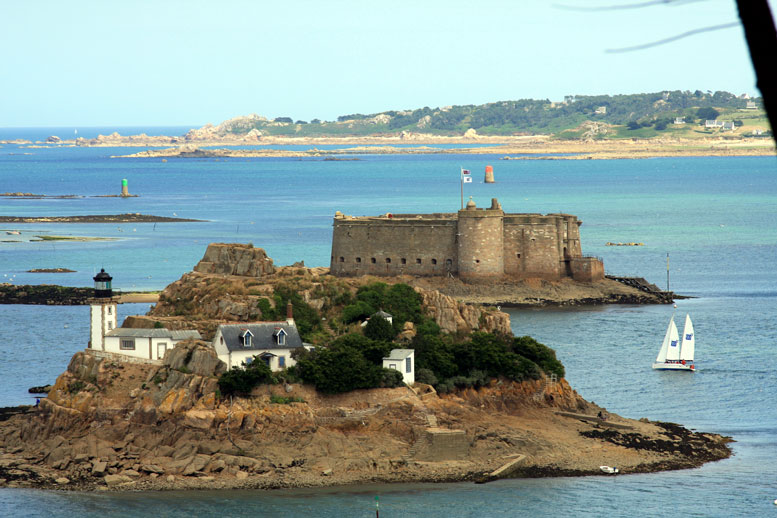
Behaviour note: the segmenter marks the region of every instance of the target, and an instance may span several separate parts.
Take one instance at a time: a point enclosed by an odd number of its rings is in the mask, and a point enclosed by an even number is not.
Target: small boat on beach
[[[682,340],[680,340],[673,316],[671,319],[657,357],[652,366],[653,369],[660,370],[680,370],[694,372],[695,370],[694,362],[695,350],[695,337],[692,323],[689,315],[687,313]]]
[[[10,231],[6,231],[6,234],[11,235],[20,235],[20,231],[12,230]]]
[[[619,473],[619,471],[617,467],[612,467],[604,465],[600,466],[600,470],[605,473],[608,474],[615,474]]]

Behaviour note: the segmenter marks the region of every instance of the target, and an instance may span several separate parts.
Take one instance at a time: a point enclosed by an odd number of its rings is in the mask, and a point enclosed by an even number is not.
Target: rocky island
[[[183,218],[146,215],[138,213],[126,213],[115,215],[87,215],[32,217],[24,216],[0,216],[0,223],[134,223],[179,222],[201,222],[201,220]]]
[[[263,251],[246,245],[212,245],[194,270],[166,288],[149,314],[126,319],[124,329],[197,329],[204,340],[183,341],[160,360],[145,360],[89,348],[77,354],[37,408],[4,409],[0,414],[0,486],[84,489],[268,488],[336,485],[371,482],[486,481],[502,477],[603,475],[600,465],[616,466],[624,474],[693,467],[730,456],[727,437],[687,430],[680,425],[623,418],[581,398],[563,378],[563,368],[551,350],[528,337],[512,337],[508,315],[492,307],[465,304],[435,290],[398,283],[392,278],[334,277],[324,268],[276,267]],[[235,391],[211,341],[220,323],[278,320],[284,304],[292,311],[301,334],[316,347],[298,355],[296,368],[270,373],[261,360],[230,371],[231,378],[264,372],[265,381],[245,391]],[[378,380],[378,386],[344,390],[334,389],[312,370],[329,353],[370,356],[394,347],[413,348],[419,368],[416,383],[408,387]],[[384,339],[370,338],[386,324],[360,324],[376,303],[398,316]],[[456,376],[487,349],[502,366],[490,362],[471,364],[482,370]],[[338,383],[354,383],[358,368],[348,361]],[[368,348],[357,352],[355,343]]]

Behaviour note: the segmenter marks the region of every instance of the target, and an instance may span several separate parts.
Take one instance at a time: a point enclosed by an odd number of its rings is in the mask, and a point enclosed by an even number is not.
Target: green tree
[[[393,326],[387,319],[375,314],[368,321],[364,329],[364,335],[369,338],[375,340],[388,342],[392,341],[396,334]]]
[[[696,114],[696,118],[704,120],[715,120],[719,116],[719,112],[715,109],[711,107],[702,107],[697,110]]]

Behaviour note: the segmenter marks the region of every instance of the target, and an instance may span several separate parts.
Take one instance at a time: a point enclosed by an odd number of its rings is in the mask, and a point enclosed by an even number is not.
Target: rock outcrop
[[[217,393],[216,375],[224,370],[209,348],[195,342],[180,345],[165,357],[164,365],[136,364],[88,352],[77,353],[41,407],[0,411],[0,486],[72,489],[104,489],[260,488],[335,485],[353,483],[479,480],[519,454],[525,457],[512,476],[542,476],[599,474],[599,464],[617,465],[622,473],[690,467],[731,455],[724,437],[687,431],[680,426],[624,419],[612,414],[606,422],[596,419],[598,407],[582,399],[565,381],[539,380],[520,383],[494,380],[489,386],[440,395],[427,386],[363,390],[328,397],[300,384],[263,385],[244,398],[221,398]],[[585,453],[595,448],[595,458]]]
[[[491,308],[462,303],[449,296],[443,294],[435,290],[425,290],[416,286],[415,290],[422,296],[422,304],[425,311],[446,332],[452,334],[468,334],[474,331],[485,331],[500,334],[511,334],[511,330],[509,316],[495,308]]]
[[[263,249],[255,248],[251,245],[214,243],[209,245],[202,260],[195,266],[194,271],[205,273],[258,277],[274,273],[273,261],[268,257]]]

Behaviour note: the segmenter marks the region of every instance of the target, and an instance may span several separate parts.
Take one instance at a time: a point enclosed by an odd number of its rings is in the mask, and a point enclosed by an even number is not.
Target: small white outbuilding
[[[414,384],[415,380],[414,351],[413,349],[393,349],[388,357],[383,358],[383,367],[386,368],[398,370],[402,373],[404,383],[408,385]]]

